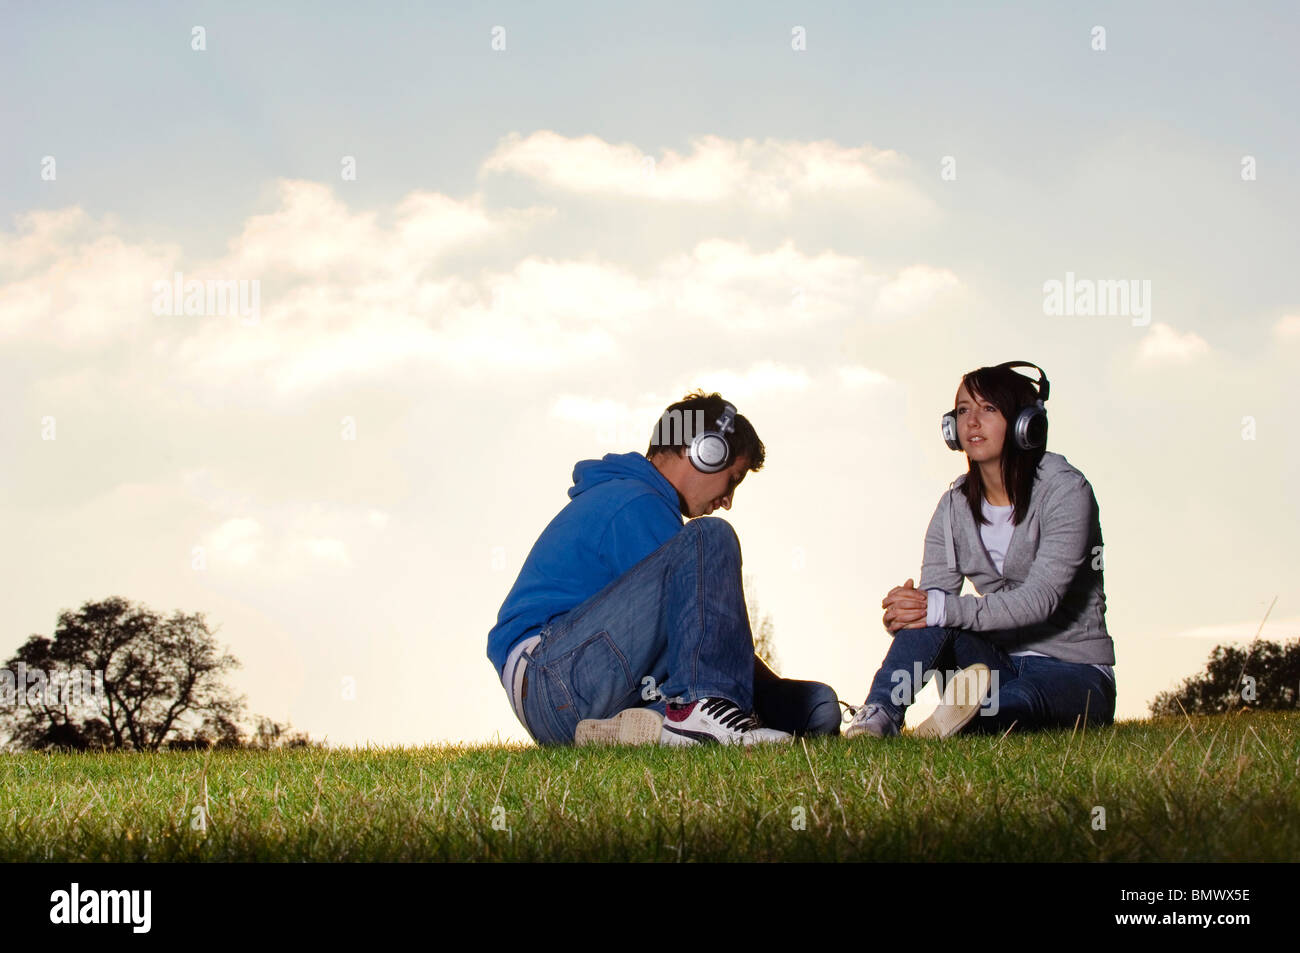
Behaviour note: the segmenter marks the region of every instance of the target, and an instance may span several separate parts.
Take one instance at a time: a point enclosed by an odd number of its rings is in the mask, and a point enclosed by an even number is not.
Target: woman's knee
[[[885,654],[904,654],[930,662],[943,645],[948,634],[943,627],[923,627],[919,628],[905,628],[893,633],[889,651]]]
[[[1049,687],[1036,683],[1034,679],[1021,677],[993,687],[987,703],[968,728],[967,733],[978,733],[982,731],[1005,731],[1013,727],[1016,732],[1070,728],[1085,721],[1091,725],[1105,726],[1113,723],[1113,704],[1093,695],[1084,701],[1073,699],[1062,705],[1062,699],[1051,696]]]

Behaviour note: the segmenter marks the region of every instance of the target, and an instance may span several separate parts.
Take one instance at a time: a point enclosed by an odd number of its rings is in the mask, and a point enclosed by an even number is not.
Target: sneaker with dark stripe
[[[669,703],[664,721],[661,744],[669,745],[724,744],[748,744],[791,741],[790,733],[763,727],[753,712],[745,712],[727,698],[701,698],[685,705]]]

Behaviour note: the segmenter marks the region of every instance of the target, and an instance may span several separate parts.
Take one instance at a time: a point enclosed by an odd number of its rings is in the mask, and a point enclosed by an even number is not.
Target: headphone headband
[[[1050,390],[1050,383],[1044,371],[1039,367],[1031,362],[1023,361],[1009,361],[996,366],[1012,369],[1019,367],[1031,367],[1038,371],[1039,378],[1036,382],[1031,378],[1027,378],[1035,384],[1039,400],[1045,402],[1048,398]]]

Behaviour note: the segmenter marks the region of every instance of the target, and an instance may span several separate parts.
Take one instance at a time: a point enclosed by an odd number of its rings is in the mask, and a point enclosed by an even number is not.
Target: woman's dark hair
[[[1014,425],[1021,410],[1034,405],[1038,398],[1037,388],[1031,379],[1007,367],[980,367],[962,376],[962,383],[972,398],[993,404],[1007,421],[1001,460],[1004,488],[1013,507],[1013,524],[1019,524],[1026,514],[1038,465],[1046,449],[1046,435],[1042,447],[1023,451],[1015,442]],[[978,465],[971,461],[963,490],[977,525],[989,523],[983,514],[982,504],[985,490]]]
[[[676,452],[689,446],[692,438],[703,430],[711,430],[715,428],[727,402],[718,393],[706,394],[699,388],[666,409],[657,422],[645,455],[649,460],[659,453]],[[732,453],[724,463],[727,468],[743,456],[749,461],[748,471],[759,471],[764,464],[765,447],[748,419],[737,412],[734,421],[734,431],[726,435]]]

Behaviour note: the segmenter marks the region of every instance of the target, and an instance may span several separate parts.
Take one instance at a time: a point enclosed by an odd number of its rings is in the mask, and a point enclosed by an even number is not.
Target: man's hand
[[[882,621],[886,629],[893,636],[902,628],[925,628],[927,615],[927,595],[925,591],[916,589],[913,581],[910,577],[903,586],[893,587],[882,601],[882,606],[885,610]]]

